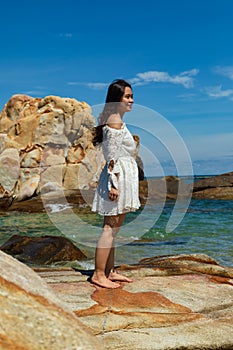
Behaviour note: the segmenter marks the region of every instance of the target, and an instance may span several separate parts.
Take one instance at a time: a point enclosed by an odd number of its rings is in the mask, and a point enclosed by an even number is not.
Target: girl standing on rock
[[[130,279],[117,273],[114,269],[114,240],[124,221],[126,213],[137,210],[140,206],[138,195],[138,168],[135,159],[136,144],[131,134],[123,121],[123,117],[125,113],[131,111],[134,102],[131,85],[120,78],[109,85],[104,108],[98,119],[98,123],[94,140],[94,144],[101,144],[106,162],[99,179],[98,185],[93,202],[92,211],[95,211],[104,216],[103,230],[97,244],[95,256],[95,270],[91,280],[96,285],[107,288],[117,288],[121,285],[116,281],[123,282],[133,282]]]

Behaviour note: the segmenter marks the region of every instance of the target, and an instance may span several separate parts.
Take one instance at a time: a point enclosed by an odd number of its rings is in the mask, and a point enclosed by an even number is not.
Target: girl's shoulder
[[[110,123],[106,124],[103,128],[103,130],[115,132],[120,132],[124,131],[126,126],[125,123],[120,122],[122,123],[117,122],[119,123]]]
[[[119,115],[117,114],[111,114],[108,118],[106,123],[110,128],[119,130],[122,129],[123,123],[123,122]]]

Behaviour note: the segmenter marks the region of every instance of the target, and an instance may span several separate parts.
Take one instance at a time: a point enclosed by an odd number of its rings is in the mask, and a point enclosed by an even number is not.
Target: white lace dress
[[[138,194],[138,168],[135,159],[136,144],[131,134],[124,123],[120,129],[115,129],[105,125],[103,128],[103,137],[102,148],[106,163],[102,171],[99,179],[92,206],[92,211],[97,212],[102,215],[110,216],[111,215],[116,215],[137,210],[140,206]],[[119,189],[119,196],[117,201],[111,201],[108,196],[110,187],[113,185],[117,189]],[[110,161],[114,164],[111,172],[109,166]]]

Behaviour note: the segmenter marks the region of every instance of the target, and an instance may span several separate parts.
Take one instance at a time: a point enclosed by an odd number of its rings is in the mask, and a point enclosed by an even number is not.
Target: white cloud
[[[233,99],[233,89],[229,89],[223,90],[221,85],[217,85],[219,86],[214,86],[206,87],[204,90],[208,96],[215,98],[232,97]]]
[[[106,83],[98,82],[94,83],[90,82],[89,83],[77,82],[69,82],[66,84],[71,85],[79,85],[86,86],[92,89],[98,90],[99,89],[104,89],[109,85]]]
[[[107,87],[108,85],[107,83],[103,83],[99,82],[100,83],[90,83],[84,84],[90,88],[95,89],[99,90],[97,89],[103,89]]]
[[[206,87],[205,86],[204,91],[209,97],[216,98],[228,98],[233,101],[233,89],[223,89],[221,84],[216,86],[212,86]],[[228,79],[233,80],[233,66],[215,66],[213,69],[214,73],[215,73],[228,78]]]
[[[129,83],[135,86],[144,85],[156,82],[157,83],[168,83],[185,86],[183,87],[188,88],[193,87],[194,83],[194,77],[199,73],[199,69],[190,69],[192,70],[184,71],[177,75],[171,75],[167,72],[159,71],[150,71],[139,73],[137,73],[135,77],[127,79]],[[94,83],[92,82],[87,83],[75,82],[68,82],[67,85],[81,85],[86,86],[92,89],[105,89],[108,85],[107,83],[99,82]]]
[[[196,94],[194,93],[186,93],[184,94],[178,95],[177,97],[183,100],[187,100],[189,101],[194,99],[195,97],[196,99]]]
[[[141,73],[137,73],[135,78],[130,79],[130,80],[133,84],[138,85],[147,84],[153,82],[158,82],[167,83],[178,84],[182,85],[186,88],[190,88],[194,85],[194,81],[193,77],[197,75],[200,71],[197,69],[192,69],[192,70],[181,72],[180,74],[172,76],[168,72],[158,71],[149,71]]]
[[[46,93],[40,90],[31,90],[23,92],[27,95],[32,96],[30,95],[35,96],[44,96]]]
[[[233,66],[217,66],[213,68],[214,72],[218,74],[226,77],[230,79],[231,80],[233,80]]]

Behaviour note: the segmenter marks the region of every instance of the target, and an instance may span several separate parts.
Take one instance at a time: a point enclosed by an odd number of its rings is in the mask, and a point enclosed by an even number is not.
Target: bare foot
[[[91,279],[92,283],[100,287],[111,289],[115,289],[120,287],[120,284],[116,283],[105,277],[97,278],[99,279],[92,277]]]
[[[118,272],[111,272],[109,275],[109,280],[113,281],[126,282],[130,283],[134,281],[133,280],[126,277],[122,275],[117,273]]]

